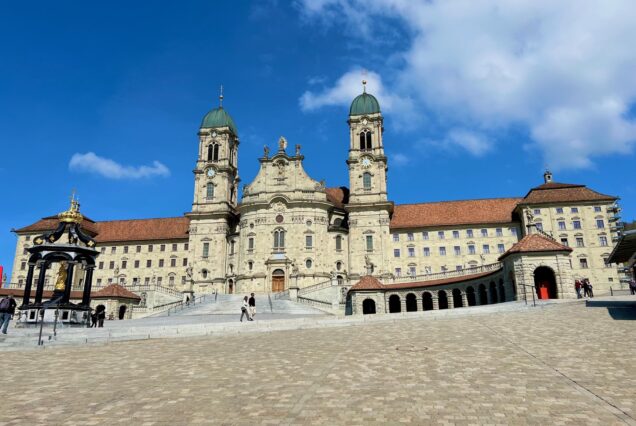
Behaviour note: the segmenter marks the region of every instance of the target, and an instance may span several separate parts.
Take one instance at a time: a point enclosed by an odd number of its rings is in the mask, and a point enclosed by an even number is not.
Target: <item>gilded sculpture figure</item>
[[[59,265],[59,269],[57,275],[55,283],[55,287],[54,287],[56,291],[64,291],[66,283],[67,275],[67,263],[66,261],[62,261]]]

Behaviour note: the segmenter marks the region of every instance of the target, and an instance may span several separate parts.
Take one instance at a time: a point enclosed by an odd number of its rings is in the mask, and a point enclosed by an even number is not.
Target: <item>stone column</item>
[[[26,283],[23,296],[23,301],[22,306],[25,306],[29,304],[30,300],[30,295],[32,287],[32,283],[33,279],[34,271],[36,264],[34,263],[29,263],[28,268],[27,278],[26,279]]]
[[[475,291],[475,306],[480,306],[481,304],[479,288],[478,287]]]
[[[90,302],[90,295],[92,287],[92,281],[94,266],[90,265],[86,265],[85,279],[83,293],[81,305],[89,308]]]
[[[34,304],[41,304],[43,295],[45,278],[46,271],[50,263],[42,261],[40,264],[40,271],[37,283],[35,299]]]
[[[462,291],[461,295],[462,301],[462,305],[463,307],[467,307],[469,306],[467,298],[467,295],[465,291]]]
[[[439,310],[439,305],[438,298],[436,295],[432,297],[433,309],[434,310]]]
[[[406,297],[400,297],[400,302],[401,308],[400,312],[407,312],[406,305]]]
[[[448,309],[454,309],[454,296],[451,290],[447,292],[447,297]]]
[[[67,274],[64,291],[61,302],[64,304],[69,302],[72,289],[73,275],[75,263],[73,262],[69,262],[67,268]]]

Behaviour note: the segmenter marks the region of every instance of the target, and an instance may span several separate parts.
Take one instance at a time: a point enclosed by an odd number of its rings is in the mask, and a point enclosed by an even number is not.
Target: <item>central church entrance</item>
[[[554,271],[550,268],[543,266],[537,268],[534,272],[534,276],[535,286],[536,292],[539,299],[554,299],[558,298],[556,281]]]
[[[285,275],[284,271],[280,269],[277,269],[273,271],[272,276],[272,292],[280,292],[284,291],[285,287]]]

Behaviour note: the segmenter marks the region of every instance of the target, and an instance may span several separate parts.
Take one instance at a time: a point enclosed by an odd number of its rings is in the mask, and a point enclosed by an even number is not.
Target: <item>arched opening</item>
[[[372,299],[365,299],[363,302],[362,306],[363,310],[363,315],[372,314],[376,314],[376,308],[375,301]]]
[[[219,145],[217,144],[210,144],[209,146],[208,144],[207,160],[210,161],[218,161],[219,157]]]
[[[497,289],[496,285],[494,281],[491,281],[489,285],[489,291],[491,298],[493,304],[499,303],[498,302],[498,298]]]
[[[473,287],[470,286],[466,288],[466,295],[468,306],[475,306],[476,304],[476,298],[475,291]]]
[[[123,320],[125,317],[126,309],[127,309],[126,305],[122,305],[119,307],[118,318],[119,320]]]
[[[229,294],[233,294],[234,292],[234,284],[233,280],[230,279],[228,282],[228,292]]]
[[[448,300],[446,292],[442,290],[441,290],[439,291],[438,292],[438,306],[440,310],[444,309],[448,309]]]
[[[285,274],[283,270],[281,269],[277,269],[273,271],[272,276],[272,292],[280,292],[284,291],[285,287]]]
[[[372,149],[372,136],[371,132],[367,131],[364,131],[360,133],[360,139],[359,137],[360,145],[360,150],[367,151]]]
[[[534,279],[536,292],[539,299],[554,299],[558,298],[558,294],[555,275],[553,270],[548,267],[542,266],[535,269],[534,274]]]
[[[278,229],[274,231],[274,250],[276,251],[280,251],[284,250],[285,246],[285,231],[282,229]]]
[[[393,295],[389,297],[389,312],[392,313],[397,313],[401,312],[401,304],[400,297],[397,295]]]
[[[500,302],[504,302],[506,301],[505,292],[504,283],[503,279],[500,279],[498,285],[498,292],[499,300]]]
[[[424,292],[422,296],[422,301],[423,309],[424,311],[433,310],[433,303],[432,294],[429,292]]]
[[[454,308],[459,308],[463,307],[462,294],[460,289],[454,289],[452,290],[453,300],[453,304]]]
[[[480,284],[478,288],[480,305],[486,305],[488,304],[488,300],[486,288],[484,284]]]
[[[406,297],[406,311],[408,312],[412,312],[417,311],[417,298],[415,294],[412,293],[408,293]]]

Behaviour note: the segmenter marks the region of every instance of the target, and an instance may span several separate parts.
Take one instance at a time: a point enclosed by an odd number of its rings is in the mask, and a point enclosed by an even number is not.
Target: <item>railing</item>
[[[409,275],[401,277],[394,277],[387,280],[383,280],[385,284],[392,283],[399,283],[417,281],[429,281],[449,278],[460,277],[489,272],[494,272],[503,269],[503,264],[499,262],[495,263],[476,267],[444,272],[427,274],[413,275]]]
[[[124,287],[132,291],[157,291],[165,293],[170,295],[177,296],[182,296],[183,293],[173,288],[163,286],[156,284],[124,284]]]
[[[327,302],[315,299],[304,297],[299,296],[297,300],[300,304],[301,303],[314,307],[317,307],[323,309],[331,311],[333,310],[333,306],[332,303]]]
[[[289,290],[284,290],[286,291],[278,292],[274,293],[274,300],[288,300],[290,299]]]
[[[331,287],[332,285],[332,281],[330,278],[330,280],[323,282],[319,283],[299,289],[298,294],[299,297],[303,295],[311,293],[322,289]]]
[[[151,308],[133,307],[133,312],[150,312],[154,314],[157,313],[166,313],[169,317],[171,312],[174,313],[196,305],[196,303],[201,303],[205,300],[207,295],[203,295],[199,297],[194,296],[192,300],[185,302],[182,300],[168,303],[156,306],[154,306]]]

